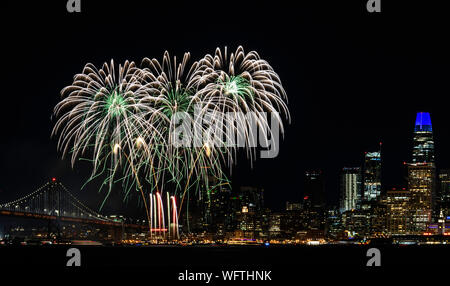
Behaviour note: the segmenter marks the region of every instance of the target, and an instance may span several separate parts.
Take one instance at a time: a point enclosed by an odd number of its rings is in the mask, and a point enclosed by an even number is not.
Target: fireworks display
[[[248,154],[251,160],[254,160],[253,153],[248,151],[254,150],[256,134],[253,134],[254,130],[250,125],[254,124],[264,133],[262,137],[265,141],[273,135],[269,127],[267,117],[261,116],[263,112],[269,113],[275,116],[276,123],[280,126],[283,134],[283,123],[279,114],[285,115],[287,120],[291,120],[285,100],[288,100],[280,79],[268,62],[260,58],[258,54],[254,51],[246,53],[241,45],[234,53],[229,54],[226,47],[223,52],[217,47],[214,56],[206,55],[202,61],[201,67],[205,72],[210,74],[209,83],[199,92],[206,102],[212,102],[216,104],[212,109],[220,113],[231,112],[237,115],[227,118],[234,121],[225,125],[234,129],[232,130],[226,128],[218,131],[223,133],[223,138],[235,133],[237,137],[243,139]]]
[[[184,54],[180,62],[165,51],[162,60],[144,58],[139,68],[134,62],[126,62],[122,65],[116,66],[113,61],[99,69],[88,63],[81,73],[75,76],[72,84],[61,91],[62,99],[55,107],[54,114],[58,118],[51,135],[58,135],[58,148],[64,156],[71,156],[72,167],[77,160],[92,160],[93,170],[89,181],[100,176],[105,176],[104,184],[110,192],[114,183],[122,183],[125,199],[135,190],[139,192],[150,223],[155,226],[154,213],[156,208],[163,209],[161,196],[165,191],[172,204],[176,205],[175,197],[180,197],[179,212],[182,208],[185,195],[191,191],[210,190],[229,183],[224,169],[233,165],[238,147],[246,149],[251,161],[255,160],[256,138],[266,141],[274,135],[267,118],[263,113],[276,114],[272,118],[283,133],[283,117],[289,121],[290,117],[286,102],[287,98],[279,77],[268,63],[255,52],[245,53],[241,46],[233,53],[229,54],[226,48],[223,52],[218,48],[213,56],[207,55],[198,61],[191,63],[189,53]],[[178,222],[177,209],[173,208],[171,215],[168,209],[167,221]],[[158,228],[165,227],[157,222]],[[255,130],[260,130],[259,138]]]

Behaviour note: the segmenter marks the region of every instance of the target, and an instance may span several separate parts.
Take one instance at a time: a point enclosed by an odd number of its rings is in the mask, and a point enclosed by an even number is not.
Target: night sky
[[[442,7],[442,1],[395,1],[397,6],[382,0],[382,14],[370,14],[365,10],[366,1],[309,1],[314,3],[294,6],[293,1],[259,1],[244,5],[239,1],[210,1],[203,3],[157,4],[152,1],[119,1],[116,5],[109,1],[82,1],[82,13],[67,14],[64,1],[50,3],[39,1],[2,4],[7,17],[1,20],[2,63],[1,92],[1,157],[0,203],[28,194],[55,176],[79,198],[94,208],[98,208],[105,194],[98,192],[99,183],[95,182],[80,190],[90,171],[89,164],[77,164],[73,171],[68,160],[62,161],[56,149],[56,140],[49,137],[55,120],[51,118],[53,108],[60,98],[60,89],[72,83],[73,76],[89,62],[99,66],[113,58],[117,64],[129,59],[139,63],[144,57],[161,58],[165,50],[180,58],[185,51],[190,51],[194,61],[209,53],[214,53],[215,48],[227,46],[231,50],[242,44],[246,51],[255,50],[271,64],[280,77],[288,95],[292,122],[286,129],[279,156],[274,159],[258,159],[251,170],[248,161],[240,160],[233,170],[233,183],[235,187],[242,185],[256,185],[264,187],[267,206],[280,210],[287,200],[299,200],[302,195],[302,173],[309,168],[322,168],[326,177],[326,191],[330,205],[338,200],[339,170],[343,167],[361,166],[364,151],[375,151],[382,140],[383,182],[385,187],[403,185],[405,172],[403,162],[411,160],[412,136],[416,111],[427,111],[431,113],[435,139],[438,168],[450,168],[449,104],[450,56],[448,7]],[[118,192],[107,202],[105,213],[126,213]],[[137,202],[129,202],[127,209],[135,208]]]

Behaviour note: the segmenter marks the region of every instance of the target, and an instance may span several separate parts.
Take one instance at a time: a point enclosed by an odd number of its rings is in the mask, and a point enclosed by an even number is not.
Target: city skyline
[[[22,67],[34,67],[34,77],[27,77],[28,86],[39,87],[31,92],[20,92],[21,104],[15,109],[1,115],[5,134],[0,155],[3,159],[0,169],[5,179],[0,184],[0,196],[11,198],[25,194],[48,178],[57,177],[75,190],[80,197],[96,206],[100,205],[105,193],[98,194],[98,182],[94,182],[81,192],[82,183],[89,175],[81,162],[78,170],[72,171],[69,161],[60,161],[55,144],[49,135],[54,122],[50,115],[62,88],[71,82],[74,71],[81,70],[84,62],[89,61],[98,65],[113,58],[139,60],[145,55],[159,55],[166,49],[178,57],[190,49],[194,58],[213,51],[216,46],[234,48],[241,44],[258,50],[279,72],[289,97],[289,105],[292,110],[292,124],[286,127],[286,137],[281,143],[279,156],[271,160],[256,160],[253,169],[241,159],[233,169],[233,180],[237,186],[262,184],[266,191],[267,202],[277,209],[283,209],[286,200],[298,200],[303,191],[298,176],[311,169],[323,169],[326,186],[325,192],[330,202],[337,204],[339,200],[339,173],[343,166],[361,165],[363,152],[377,150],[379,141],[383,141],[384,167],[382,179],[387,188],[404,184],[403,163],[410,161],[415,112],[427,111],[432,114],[436,139],[437,165],[449,168],[450,138],[447,131],[449,124],[445,104],[439,103],[447,86],[448,71],[446,67],[448,44],[440,39],[444,31],[443,18],[435,17],[424,26],[417,24],[413,16],[406,16],[403,26],[388,15],[380,17],[361,17],[363,10],[357,13],[352,5],[332,3],[326,10],[311,3],[304,3],[300,8],[260,3],[260,5],[242,8],[264,15],[270,11],[277,20],[268,30],[258,29],[251,33],[238,29],[219,38],[199,38],[194,31],[200,26],[203,13],[209,7],[191,6],[184,7],[191,13],[173,12],[186,22],[186,32],[174,38],[167,34],[158,35],[158,46],[149,38],[140,36],[145,30],[143,23],[130,33],[131,38],[139,38],[139,46],[120,42],[115,45],[101,43],[93,49],[81,43],[77,35],[69,33],[64,37],[52,29],[52,25],[39,21],[39,15],[57,8],[49,4],[35,6],[36,13],[27,10],[17,15],[17,19],[34,19],[36,24],[26,29],[20,28],[15,32],[7,31],[5,37],[11,40],[7,50],[11,55],[18,51],[29,56],[17,58],[8,57],[5,64],[12,69],[7,77],[6,94],[17,94],[15,87],[23,85],[23,78],[14,76],[23,72]],[[92,4],[88,13],[73,17],[57,13],[48,15],[48,19],[59,23],[69,31],[79,29],[88,30],[105,8]],[[228,30],[228,23],[217,22],[217,27],[203,27],[209,35],[216,35],[216,30]],[[119,208],[120,196],[113,196],[106,208],[112,210]],[[17,106],[17,96],[7,96],[4,101],[5,106]],[[114,38],[116,31],[106,29],[104,37]],[[88,34],[85,42],[97,42],[98,37]],[[30,41],[46,43],[31,49]],[[164,10],[165,4],[160,3],[151,9]],[[252,26],[252,19],[242,19],[244,25]],[[121,11],[118,6],[107,6],[113,12]],[[135,13],[122,15],[129,20],[134,19]],[[119,26],[117,33],[128,31]],[[126,7],[140,15],[141,11]],[[267,33],[271,35],[271,41],[266,40]],[[13,6],[10,11],[21,11]],[[342,19],[341,14],[350,16]],[[434,44],[428,45],[427,38]],[[361,25],[353,24],[361,20]]]
[[[181,217],[181,224],[175,214],[177,197],[173,198],[174,212],[170,210],[169,196],[167,199],[167,216],[162,210],[162,225],[160,217],[152,219],[153,226],[150,237],[162,241],[184,239],[198,241],[225,241],[229,243],[253,243],[259,241],[298,243],[345,241],[357,239],[363,242],[368,239],[392,237],[395,243],[419,243],[423,237],[434,237],[430,243],[445,242],[450,233],[450,178],[449,170],[441,168],[436,172],[433,131],[430,114],[425,112],[417,112],[414,131],[411,163],[404,163],[408,175],[406,187],[387,189],[381,185],[380,177],[382,165],[381,142],[379,151],[365,152],[362,167],[344,167],[339,175],[341,179],[340,192],[340,206],[326,205],[324,194],[324,179],[322,170],[307,170],[304,175],[304,186],[307,191],[299,202],[287,201],[283,211],[270,210],[264,203],[264,189],[250,186],[242,186],[237,190],[231,190],[228,186],[221,187],[199,197],[192,196],[189,202],[192,210]],[[44,187],[48,185],[49,191],[39,195],[40,189],[21,199],[0,206],[3,215],[20,212],[15,216],[25,216],[30,206],[38,204],[48,208],[48,202],[56,202],[55,210],[41,209],[37,215],[61,216],[70,219],[72,215],[61,210],[61,205],[71,205],[61,202],[60,196],[51,195],[53,189],[68,190],[53,177]],[[105,232],[98,229],[88,230],[90,234],[85,237],[116,241],[120,243],[141,243],[146,240],[142,233],[136,232],[136,225],[130,234],[123,229],[123,222],[127,221],[128,232],[131,225],[128,218],[116,215],[107,217],[94,213],[94,217],[120,228],[122,221],[122,231]],[[18,221],[17,226],[8,230],[8,236],[24,235],[24,229]],[[89,208],[81,204],[76,216],[90,220],[92,215],[82,214]],[[33,230],[31,235],[45,236],[46,227]],[[63,228],[64,237],[76,237],[71,234],[72,228]],[[146,225],[145,219],[141,219],[138,228]],[[163,204],[154,205],[158,210],[158,217]],[[155,204],[160,197],[158,193],[154,197]],[[167,218],[167,227],[163,222]],[[51,229],[49,223],[48,236]],[[60,231],[58,226],[57,238]]]
[[[324,194],[325,183],[322,170],[318,169],[305,171],[303,184],[305,191],[301,200],[295,201],[290,201],[286,200],[286,206],[285,210],[296,209],[307,201],[313,206],[318,207],[338,207],[342,213],[348,211],[365,208],[364,204],[379,201],[382,195],[384,197],[394,192],[413,191],[416,185],[422,189],[422,184],[415,182],[415,175],[420,180],[420,174],[426,174],[435,181],[431,182],[429,187],[425,187],[430,189],[429,194],[424,196],[430,201],[427,207],[431,212],[431,208],[437,205],[436,201],[444,200],[450,197],[450,191],[446,191],[449,176],[445,168],[436,172],[434,163],[435,159],[433,131],[430,113],[426,112],[418,112],[415,120],[411,163],[403,162],[408,173],[407,184],[407,188],[400,186],[398,190],[394,188],[389,189],[381,184],[382,154],[381,150],[382,142],[379,143],[380,151],[368,152],[364,152],[364,161],[361,166],[351,167],[343,167],[339,174],[341,182],[339,190],[340,199],[338,205],[327,204]],[[252,189],[256,186],[240,186],[237,192],[231,189],[227,191],[235,195],[244,189],[248,188]],[[261,203],[258,203],[259,208],[265,207],[263,201],[263,197],[261,194]],[[429,213],[426,220],[427,224],[431,222],[431,213]],[[421,201],[424,199],[420,196],[417,201]],[[52,178],[51,181],[55,182],[57,178]],[[223,203],[222,199],[216,201]],[[439,215],[439,211],[433,215]],[[438,185],[442,186],[438,189]]]
[[[350,171],[357,168],[361,171],[360,193],[357,195],[361,204],[361,198],[369,196],[373,199],[378,199],[382,192],[384,194],[391,189],[397,187],[403,187],[408,186],[408,181],[406,177],[399,181],[400,183],[392,185],[385,185],[381,186],[381,182],[380,173],[383,168],[377,169],[378,175],[371,174],[372,178],[368,180],[369,176],[364,176],[363,172],[367,172],[371,167],[365,166],[371,162],[377,162],[386,169],[386,165],[381,163],[384,156],[381,151],[382,146],[382,142],[378,143],[380,151],[366,151],[362,155],[361,164],[352,166],[342,166],[340,171],[336,174],[323,173],[323,168],[307,169],[304,172],[304,178],[306,179],[312,175],[320,174],[322,187],[323,188],[321,196],[320,201],[328,206],[340,206],[342,202],[343,189],[342,191],[341,173],[346,170]],[[422,133],[432,134],[430,138],[426,134],[424,139],[413,136],[411,146],[412,150],[410,164],[405,161],[401,163],[404,168],[404,174],[407,174],[407,166],[429,160],[434,163],[434,146],[431,123],[431,115],[427,112],[417,112],[413,131],[416,135],[418,130]],[[284,199],[281,206],[274,207],[270,206],[271,209],[278,210],[284,209],[285,203],[288,201],[292,203],[300,202],[308,195],[312,197],[311,191],[307,186],[307,181],[304,180],[299,183],[298,188],[297,199]],[[329,187],[326,193],[326,180],[326,178],[336,177],[340,182],[335,190],[335,194],[339,198],[336,200],[329,200]],[[245,183],[241,185],[237,185],[238,189],[242,187],[249,186],[264,188],[264,186],[257,184],[253,185]],[[374,184],[366,181],[372,181],[375,179],[376,185],[374,194],[367,189]],[[429,145],[427,140],[431,140],[431,152],[428,148],[420,148],[425,144]],[[110,210],[110,213],[116,213],[116,210]],[[423,127],[423,130],[419,130],[417,126]],[[445,170],[449,168],[444,167],[440,169]],[[426,115],[422,120],[422,114]]]
[[[2,31],[2,96],[0,118],[0,273],[14,285],[29,280],[63,284],[52,275],[65,273],[64,278],[82,278],[81,285],[125,279],[130,283],[177,284],[181,281],[201,285],[249,283],[297,284],[314,279],[319,283],[359,283],[358,273],[381,285],[389,283],[403,285],[422,276],[434,281],[445,280],[450,257],[450,122],[449,109],[450,80],[449,1],[398,1],[376,0],[346,1],[178,1],[36,0],[3,2]]]

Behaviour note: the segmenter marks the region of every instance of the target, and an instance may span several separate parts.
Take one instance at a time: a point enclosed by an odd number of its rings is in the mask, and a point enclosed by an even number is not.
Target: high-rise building
[[[347,232],[349,237],[355,237],[353,236],[364,237],[370,234],[370,218],[369,214],[371,214],[366,210],[353,210],[342,213],[342,223],[344,231]]]
[[[412,163],[408,165],[408,186],[411,196],[409,205],[410,219],[410,232],[419,234],[426,231],[427,225],[432,222],[433,208],[436,204],[435,199],[436,176],[435,169],[434,144],[431,119],[429,112],[418,112],[416,116],[413,141]]]
[[[440,170],[438,177],[439,177],[439,210],[442,211],[445,217],[450,217],[450,169],[442,169],[444,170]]]
[[[415,126],[414,131],[413,145],[413,149],[412,162],[416,163],[435,162],[434,153],[434,144],[432,128],[431,120],[429,112],[418,112],[416,116]]]
[[[301,210],[301,203],[299,202],[291,202],[287,201],[286,204],[286,210],[288,211]]]
[[[354,209],[359,209],[361,199],[362,187],[362,177],[361,170],[358,166],[354,168],[343,168],[341,174],[340,184],[341,194],[341,206],[340,210],[343,212]]]
[[[337,209],[329,209],[327,213],[327,217],[326,230],[327,236],[332,239],[338,239],[342,238],[342,234],[343,230],[341,212],[340,210],[336,208]]]
[[[440,195],[440,199],[444,202],[448,201],[449,203],[450,201],[450,169],[444,169],[439,171],[439,183]]]
[[[186,227],[186,230],[197,232],[201,232],[218,233],[222,234],[226,229],[230,227],[231,216],[228,210],[230,206],[230,202],[229,198],[231,194],[228,184],[220,183],[216,177],[208,175],[208,182],[201,184],[202,191],[198,192],[198,195],[193,195],[188,192],[186,198],[188,203],[186,208],[190,208],[188,214],[183,218],[190,219],[183,222]]]
[[[369,223],[370,231],[369,233],[371,237],[383,237],[386,233],[387,207],[385,203],[385,197],[381,197],[378,201],[372,202],[370,209],[367,214],[369,219]]]
[[[283,217],[283,213],[271,213],[270,217],[269,228],[269,233],[272,238],[280,237],[281,233],[281,226]]]
[[[211,222],[210,226],[208,230],[217,234],[220,235],[224,234],[230,227],[231,222],[230,205],[229,206],[231,191],[227,188],[224,187],[220,188],[215,188],[209,191],[209,199],[208,201],[209,205],[208,210],[209,208]]]
[[[229,215],[227,215],[229,223],[227,223],[227,229],[241,230],[245,236],[254,238],[258,233],[262,231],[262,217],[264,209],[264,189],[250,186],[241,186],[237,192],[233,192],[230,194],[229,209]]]
[[[408,209],[410,198],[410,192],[404,188],[394,188],[387,191],[386,195],[386,199],[385,203],[387,207],[387,221],[386,225],[387,231],[389,235],[393,235],[406,234],[408,230]]]
[[[377,201],[381,194],[381,151],[375,152],[365,152],[364,169],[364,190],[363,201]]]
[[[310,170],[305,172],[304,199],[314,207],[324,207],[326,202],[325,199],[325,191],[323,171],[319,170]]]
[[[241,204],[241,207],[247,206],[250,212],[251,211],[257,212],[257,213],[261,212],[264,206],[264,189],[256,187],[246,186],[241,186],[240,189],[239,196]]]
[[[434,163],[412,163],[408,165],[408,189],[411,195],[409,203],[410,222],[409,223],[411,233],[420,234],[426,230],[428,224],[431,223],[432,215],[432,210],[435,170]]]

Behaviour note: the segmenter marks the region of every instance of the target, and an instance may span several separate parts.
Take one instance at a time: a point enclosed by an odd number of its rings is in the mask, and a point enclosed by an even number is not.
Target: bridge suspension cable
[[[53,215],[61,217],[86,218],[104,221],[113,221],[88,207],[75,197],[63,184],[53,179],[31,193],[12,201],[0,204],[0,210],[15,211],[38,214]]]

